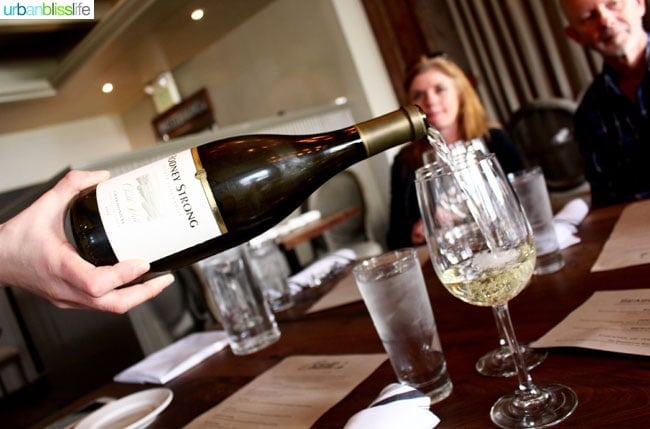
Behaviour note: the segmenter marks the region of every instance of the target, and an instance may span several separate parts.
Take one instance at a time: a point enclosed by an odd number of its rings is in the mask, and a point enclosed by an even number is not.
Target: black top
[[[432,148],[426,140],[410,143],[395,156],[391,171],[391,191],[390,220],[387,241],[389,249],[397,249],[403,247],[409,247],[413,245],[410,238],[412,227],[421,217],[418,204],[415,185],[415,171],[423,165],[422,153]],[[485,141],[488,150],[496,155],[496,157],[505,173],[514,172],[524,168],[522,158],[506,132],[499,128],[490,128]]]
[[[602,73],[598,75],[585,93],[574,116],[575,133],[585,162],[585,176],[590,183],[591,193],[591,207],[597,207],[650,198],[650,169],[647,164],[650,152],[650,43],[646,48],[646,71],[643,79],[636,89],[636,98],[633,102],[622,92],[618,83],[620,78],[612,67],[604,64]]]

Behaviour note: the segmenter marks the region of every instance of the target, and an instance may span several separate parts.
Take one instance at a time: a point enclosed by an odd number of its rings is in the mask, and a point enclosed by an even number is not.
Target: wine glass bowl
[[[442,284],[453,296],[472,305],[492,307],[499,330],[508,344],[519,381],[515,394],[502,397],[495,403],[490,413],[493,422],[499,427],[542,427],[557,424],[571,414],[577,405],[577,396],[570,388],[560,385],[538,387],[533,384],[521,348],[516,339],[508,311],[508,302],[522,291],[528,284],[535,266],[536,252],[532,231],[520,205],[494,156],[475,154],[423,166],[416,173],[416,188],[433,267]]]
[[[482,156],[475,154],[469,157],[455,158],[453,171],[444,163],[429,164],[416,171],[416,187],[434,269],[443,284],[452,295],[472,305],[491,307],[506,303],[524,289],[533,273],[535,258],[535,246],[531,230],[507,182],[495,180],[504,175],[493,156]]]

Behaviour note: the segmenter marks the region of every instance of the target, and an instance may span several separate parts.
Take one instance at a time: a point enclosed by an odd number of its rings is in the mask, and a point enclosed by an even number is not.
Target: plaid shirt
[[[650,44],[646,48],[646,73],[636,92],[636,101],[632,101],[623,94],[617,83],[618,78],[614,70],[606,65],[590,86],[582,99],[574,117],[575,133],[580,145],[580,149],[585,160],[585,174],[591,186],[592,206],[596,207],[641,199],[650,197],[650,120],[649,116],[650,100]]]

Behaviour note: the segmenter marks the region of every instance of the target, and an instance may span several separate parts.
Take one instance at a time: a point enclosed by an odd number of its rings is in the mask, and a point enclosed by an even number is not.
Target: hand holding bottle
[[[81,190],[107,179],[110,173],[104,171],[90,172],[72,171],[30,206],[10,220],[0,226],[0,285],[20,287],[44,298],[61,308],[93,309],[115,313],[123,313],[158,294],[175,280],[171,274],[165,274],[125,288],[118,288],[139,278],[150,270],[149,262],[136,260],[127,260],[111,265],[97,267],[83,259],[65,237],[63,227],[63,218],[69,203]]]

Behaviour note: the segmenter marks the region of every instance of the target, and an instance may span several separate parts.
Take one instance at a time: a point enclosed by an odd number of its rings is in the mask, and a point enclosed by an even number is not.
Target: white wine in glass
[[[439,279],[452,295],[472,305],[493,307],[497,323],[509,346],[516,368],[518,387],[514,393],[501,397],[492,407],[490,417],[496,425],[505,428],[523,428],[551,426],[564,420],[574,411],[578,401],[575,392],[568,387],[559,384],[540,386],[533,384],[514,332],[508,309],[508,302],[525,288],[533,273],[536,255],[533,234],[522,209],[494,156],[474,154],[450,163],[441,162],[427,165],[416,171],[416,187],[433,266]]]

